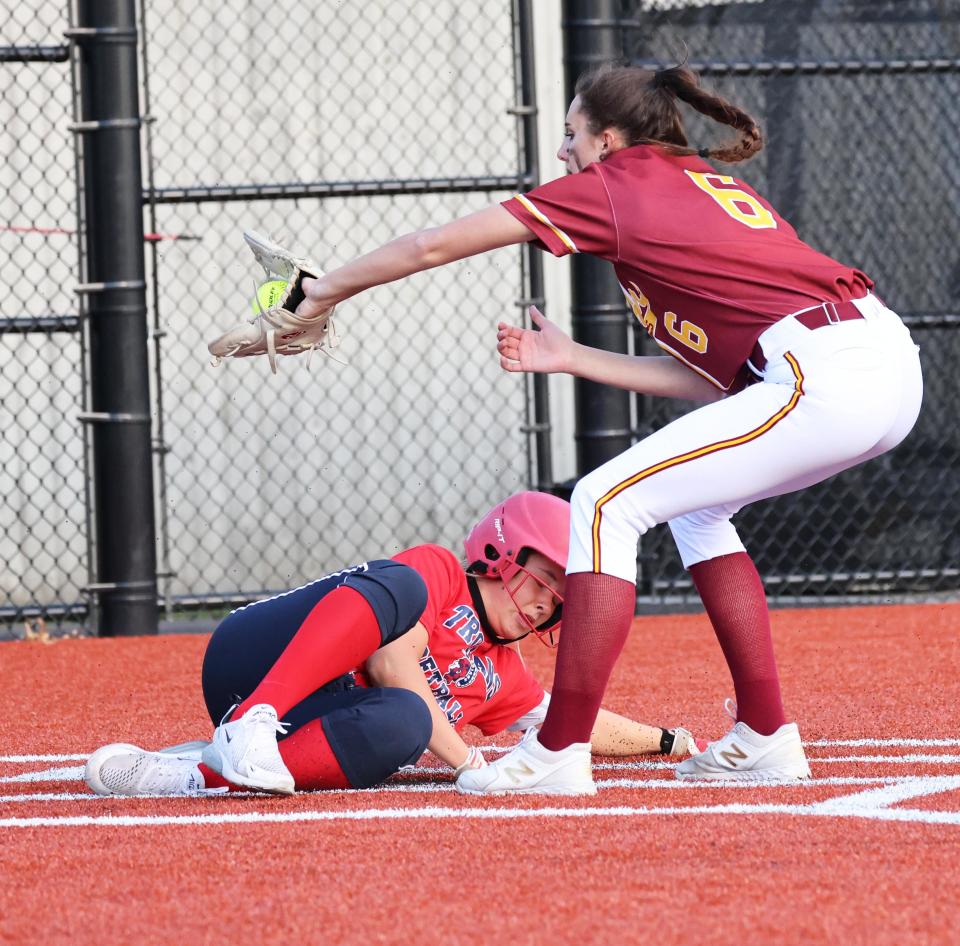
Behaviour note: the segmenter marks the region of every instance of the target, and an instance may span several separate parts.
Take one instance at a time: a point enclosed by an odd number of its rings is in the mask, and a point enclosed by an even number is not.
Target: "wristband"
[[[459,777],[461,773],[469,769],[474,769],[481,768],[486,766],[486,762],[480,750],[476,747],[471,747],[465,761],[454,770],[455,777]]]

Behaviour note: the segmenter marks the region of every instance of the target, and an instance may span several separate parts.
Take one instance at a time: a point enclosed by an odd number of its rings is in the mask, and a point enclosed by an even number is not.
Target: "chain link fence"
[[[772,596],[786,603],[855,596],[861,601],[905,594],[956,594],[960,586],[960,428],[953,420],[960,411],[960,392],[953,367],[960,355],[960,262],[956,241],[949,238],[960,210],[960,169],[953,157],[960,146],[960,4],[955,0],[821,0],[699,4],[626,1],[620,27],[623,56],[633,62],[660,62],[688,55],[706,84],[745,107],[763,126],[768,144],[755,160],[728,168],[766,196],[812,246],[862,269],[875,280],[877,293],[906,320],[920,348],[925,376],[925,402],[915,431],[895,452],[804,492],[747,507],[736,522]],[[645,536],[641,548],[641,594],[654,604],[697,600],[666,529]],[[640,398],[637,411],[641,435],[677,416],[672,405]],[[687,130],[696,145],[711,144],[723,128],[691,112]]]
[[[509,195],[519,186],[515,92],[511,3],[319,4],[304,18],[293,3],[240,2],[196,8],[153,0],[145,8],[150,226],[191,239],[156,245],[152,259],[162,433],[162,583],[168,607],[223,605],[269,589],[283,589],[355,560],[388,555],[423,540],[459,547],[468,524],[500,497],[523,487],[528,477],[522,385],[497,371],[492,340],[495,321],[524,295],[519,252],[504,251],[374,291],[342,306],[337,322],[342,341],[332,357],[281,359],[276,377],[263,359],[210,367],[204,344],[251,306],[254,267],[240,232],[251,225],[315,256],[321,266],[334,267],[396,235],[462,215]]]
[[[159,580],[167,615],[216,614],[265,591],[284,589],[341,565],[429,539],[457,548],[467,525],[497,499],[534,481],[524,383],[496,370],[491,329],[530,290],[522,256],[516,249],[494,253],[366,293],[341,307],[337,358],[281,359],[276,377],[261,359],[210,366],[205,343],[249,309],[256,272],[240,234],[247,226],[272,234],[331,268],[395,235],[479,209],[525,186],[518,122],[516,21],[510,0],[312,5],[308,15],[290,0],[232,0],[219,4],[144,0],[140,11],[145,227],[150,234],[147,253]],[[928,392],[918,428],[897,452],[796,497],[785,497],[745,510],[738,523],[773,596],[784,601],[956,592],[960,586],[960,404],[952,367],[960,353],[960,268],[951,234],[957,214],[960,0],[688,3],[623,0],[617,25],[624,57],[640,63],[690,55],[708,82],[752,111],[766,128],[769,144],[757,159],[735,170],[771,200],[811,244],[873,275],[881,296],[907,318],[922,349]],[[91,549],[86,452],[81,421],[86,387],[82,320],[73,290],[83,265],[76,231],[77,166],[67,7],[64,3],[0,1],[0,421],[0,636],[20,636],[26,622],[88,627]],[[642,542],[640,595],[654,607],[687,602],[691,590],[665,528]],[[675,417],[673,404],[636,399],[638,437]],[[693,138],[707,144],[717,128],[692,121]]]
[[[514,6],[511,2],[317,4],[307,17],[293,1],[188,5],[172,0],[145,0],[139,12],[148,283],[153,335],[151,366],[160,591],[168,616],[188,609],[215,614],[267,591],[284,589],[350,562],[389,554],[423,540],[460,548],[466,528],[496,500],[526,486],[532,477],[524,383],[496,370],[493,328],[526,294],[524,265],[517,249],[494,253],[367,294],[338,313],[341,344],[330,357],[282,359],[275,377],[264,359],[211,366],[205,343],[248,313],[258,273],[240,234],[253,226],[332,267],[396,235],[483,208],[523,187],[519,143]],[[0,66],[3,172],[10,179],[0,220],[3,327],[0,369],[4,418],[0,559],[4,584],[3,635],[18,635],[32,617],[48,624],[87,621],[91,553],[84,474],[82,318],[77,318],[76,180],[69,63],[21,63],[25,48],[64,42],[69,13],[50,4],[15,5],[2,0],[0,12],[20,24],[3,29],[9,62]],[[41,331],[56,313],[68,335]]]
[[[80,259],[76,237],[76,157],[70,125],[73,114],[72,78],[64,33],[69,25],[65,5],[6,3],[0,4],[0,327],[0,581],[0,635],[43,631],[42,619],[75,622],[85,614],[88,558],[84,434],[79,418],[84,405],[83,354],[75,288]]]

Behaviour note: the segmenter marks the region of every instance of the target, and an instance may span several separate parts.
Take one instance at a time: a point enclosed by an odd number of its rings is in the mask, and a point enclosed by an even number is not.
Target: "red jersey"
[[[411,567],[421,575],[427,587],[427,605],[420,619],[428,633],[428,644],[420,660],[420,665],[437,702],[454,728],[460,732],[468,723],[477,726],[486,735],[498,734],[540,704],[544,695],[544,688],[526,668],[517,652],[508,647],[491,643],[484,633],[474,607],[463,569],[454,553],[437,545],[425,544],[400,553],[392,558]],[[359,685],[368,685],[362,667],[353,673]]]
[[[825,301],[839,302],[864,296],[874,284],[866,275],[815,251],[746,183],[719,173],[699,157],[673,156],[656,146],[639,145],[616,152],[610,158],[506,201],[502,205],[536,235],[538,243],[558,256],[585,251],[611,262],[631,309],[657,344],[725,391],[731,387],[762,332],[785,315]]]

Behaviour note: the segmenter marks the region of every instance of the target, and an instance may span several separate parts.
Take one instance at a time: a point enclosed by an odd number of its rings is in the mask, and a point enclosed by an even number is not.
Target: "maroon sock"
[[[279,742],[280,755],[293,777],[297,790],[349,788],[350,784],[330,746],[320,720],[314,720]],[[228,787],[232,791],[250,791],[250,789],[234,785],[202,763],[199,767],[205,781],[206,788]]]
[[[577,573],[567,576],[555,677],[549,708],[538,738],[543,747],[556,751],[574,743],[589,742],[607,682],[628,635],[635,611],[636,585],[622,579],[604,574]]]
[[[253,705],[267,703],[274,706],[280,719],[296,704],[323,685],[357,666],[381,645],[381,633],[379,623],[370,605],[361,593],[342,585],[322,598],[308,615],[288,645],[257,687],[232,714],[232,719],[237,720]]]
[[[731,672],[736,696],[738,718],[759,734],[770,735],[785,723],[785,719],[771,633],[769,614],[763,586],[753,562],[744,551],[717,557],[691,566],[689,571],[711,621]]]

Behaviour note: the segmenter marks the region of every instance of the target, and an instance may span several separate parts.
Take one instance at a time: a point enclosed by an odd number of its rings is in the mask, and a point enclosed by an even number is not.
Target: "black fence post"
[[[518,63],[520,100],[514,110],[521,122],[521,150],[523,166],[520,170],[527,190],[540,183],[539,170],[537,125],[538,109],[536,97],[533,4],[532,0],[518,0],[516,5],[517,37],[519,49]],[[527,429],[534,437],[536,460],[536,472],[535,489],[549,492],[554,486],[553,477],[548,382],[547,376],[537,373],[532,376],[534,414],[533,425]],[[525,309],[527,304],[532,304],[544,311],[544,289],[543,260],[541,251],[528,243],[524,248],[529,298],[523,300]],[[525,312],[521,311],[520,318],[525,318]]]
[[[67,32],[79,52],[81,120],[73,129],[81,137],[84,199],[83,241],[86,257],[85,282],[77,288],[86,299],[90,373],[89,411],[80,417],[91,429],[94,480],[96,579],[88,589],[97,599],[98,633],[106,636],[157,633],[157,594],[146,310],[136,15],[134,0],[78,0],[78,27]]]
[[[572,337],[584,344],[616,352],[626,352],[628,335],[624,297],[609,263],[586,255],[575,255],[572,260]],[[577,378],[575,385],[575,402],[578,472],[583,475],[626,450],[632,443],[629,392]],[[617,21],[621,4],[616,0],[565,0],[563,11],[567,100],[572,100],[575,83],[582,72],[595,65],[616,59],[622,55],[620,27]]]

